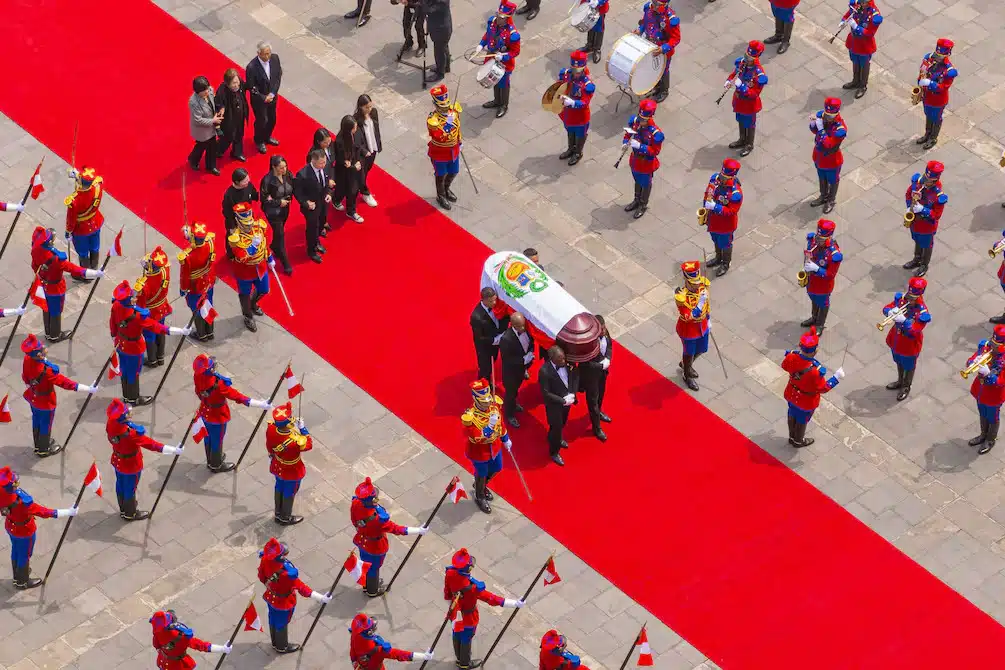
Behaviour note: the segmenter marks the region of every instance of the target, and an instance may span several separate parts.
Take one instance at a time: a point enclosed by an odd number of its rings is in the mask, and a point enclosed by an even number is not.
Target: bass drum
[[[658,47],[644,38],[633,33],[628,33],[616,41],[606,63],[606,74],[623,89],[639,97],[644,96],[654,89],[661,79],[666,66],[666,57]]]

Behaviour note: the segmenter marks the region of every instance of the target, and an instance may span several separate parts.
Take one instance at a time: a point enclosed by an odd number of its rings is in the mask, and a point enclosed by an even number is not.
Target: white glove
[[[407,527],[407,535],[417,535],[421,536],[428,533],[429,529],[425,527]]]
[[[835,377],[839,380],[843,379],[845,377],[845,373],[842,366],[841,368],[839,368],[835,371],[834,376]]]
[[[726,89],[733,85],[733,80],[731,79],[727,79],[724,83],[723,88]]]
[[[69,517],[73,517],[77,516],[79,511],[77,507],[74,507],[66,509],[56,509],[57,518]]]
[[[850,26],[852,30],[857,30],[858,26],[857,22],[853,18],[848,21],[848,25]]]
[[[601,361],[601,365],[603,369],[604,370],[608,370],[610,366],[611,362],[609,358],[605,358]]]
[[[716,204],[714,201],[710,200],[706,200],[704,203],[704,207],[709,210],[714,209],[714,208]]]
[[[818,131],[823,130],[824,125],[823,122],[822,118],[818,117],[815,120],[815,124],[817,128]]]
[[[434,655],[432,651],[426,652],[412,652],[412,661],[428,661],[433,659]]]
[[[297,429],[302,431],[306,429],[306,425],[302,418],[298,418],[295,425],[296,425]]]
[[[175,336],[186,336],[190,335],[193,331],[193,329],[188,327],[169,327],[169,334]]]
[[[633,129],[627,127],[623,128],[623,129],[626,134],[633,135],[637,134],[637,131]]]
[[[162,448],[162,453],[166,455],[181,455],[184,449],[183,445],[176,446],[166,445]]]
[[[98,386],[91,386],[84,384],[78,383],[76,391],[78,392],[92,394],[96,393],[98,390]]]
[[[494,59],[498,62],[502,61],[504,54],[500,53],[498,53],[493,55]]]
[[[815,272],[819,270],[819,266],[815,263],[811,261],[807,260],[804,264],[804,270],[807,272]]]
[[[105,276],[105,271],[98,269],[86,269],[84,274],[86,279],[94,279]]]
[[[533,351],[526,353],[523,359],[524,363],[527,364],[531,364],[535,357],[535,355]]]
[[[924,78],[919,80],[919,86],[928,88],[927,87],[932,83],[930,79],[926,78]]]
[[[990,374],[990,370],[989,366],[985,365],[981,365],[978,369],[977,371],[980,376],[985,376],[989,374]]]
[[[248,406],[251,407],[264,410],[269,410],[273,409],[272,405],[268,401],[264,399],[253,399],[255,398],[249,400]]]
[[[707,301],[708,294],[703,292],[696,305],[699,309],[703,309]]]
[[[568,107],[572,107],[575,105],[575,101],[573,99],[563,96],[563,106]]]
[[[594,9],[598,8],[599,4],[599,0],[592,0],[589,2],[589,6]]]
[[[847,25],[847,21],[843,19],[839,22],[838,29],[839,30],[843,29],[844,26]]]
[[[496,336],[495,337],[492,342],[493,346],[495,346],[499,345],[500,339],[501,341],[502,334]]]
[[[228,654],[232,652],[232,648],[230,644],[225,645],[211,644],[210,653]]]
[[[276,262],[275,260],[271,260],[268,264],[269,268],[274,270],[274,269],[276,266]]]
[[[450,112],[447,116],[446,121],[447,124],[452,126],[456,125],[456,115],[454,112]]]
[[[519,609],[525,606],[525,602],[521,600],[509,599],[505,599],[503,605],[504,608],[508,608]]]
[[[575,395],[571,393],[564,396],[564,401],[566,406],[570,406],[574,404],[575,400]]]
[[[76,180],[79,175],[78,171],[74,168],[72,168],[72,167],[68,169],[68,175],[70,179]]]
[[[897,313],[894,318],[894,321],[899,324],[905,322],[906,320],[906,316],[902,313]]]
[[[20,203],[6,203],[6,211],[21,212],[24,210],[24,206]]]
[[[252,239],[252,246],[256,247],[260,246],[263,240],[262,236],[260,234],[256,234]]]
[[[326,594],[315,591],[312,591],[310,597],[314,600],[321,603],[327,604],[331,602],[332,597]]]
[[[479,44],[475,49],[473,53],[472,57],[476,56],[481,53],[484,49],[485,47]]]
[[[16,306],[18,307],[4,309],[3,312],[5,316],[20,316],[26,313],[26,308],[21,306]]]
[[[916,203],[911,207],[911,211],[915,213],[919,213],[923,211],[924,207],[925,206],[920,203]]]
[[[643,146],[641,144],[638,140],[634,139],[633,138],[630,142],[632,149],[639,149]]]

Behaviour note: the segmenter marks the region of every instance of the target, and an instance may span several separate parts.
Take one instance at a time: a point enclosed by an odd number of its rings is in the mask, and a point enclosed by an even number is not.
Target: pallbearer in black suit
[[[326,253],[319,241],[319,233],[327,218],[328,206],[332,198],[328,183],[329,174],[326,170],[327,159],[323,150],[317,149],[310,152],[310,162],[299,171],[294,180],[294,196],[300,204],[301,211],[306,221],[306,238],[308,254],[311,260],[318,264],[322,262],[320,254]]]
[[[510,316],[510,328],[505,331],[501,338],[499,347],[501,359],[502,381],[505,390],[503,404],[503,415],[511,427],[519,428],[520,424],[515,414],[524,410],[517,401],[517,393],[527,376],[527,372],[534,359],[534,342],[527,330],[525,317],[521,314],[515,313]]]
[[[559,450],[569,446],[563,437],[563,431],[568,418],[571,406],[577,402],[575,393],[578,387],[578,372],[567,364],[565,353],[558,345],[548,350],[549,362],[542,365],[538,375],[539,382],[545,406],[548,425],[548,442],[551,459],[558,465],[564,466],[564,461]]]
[[[272,53],[271,43],[261,41],[257,46],[257,56],[246,66],[247,86],[250,96],[251,106],[254,113],[254,142],[259,152],[266,153],[266,145],[278,146],[279,142],[272,137],[276,122],[277,101],[282,78],[282,69],[279,57]]]
[[[478,367],[477,377],[489,380],[493,379],[492,373],[493,363],[499,352],[499,344],[503,334],[508,325],[509,317],[498,317],[494,311],[498,298],[496,291],[490,287],[481,288],[480,301],[473,311],[469,321],[472,331]]]
[[[580,370],[580,385],[586,396],[586,400],[594,435],[602,442],[606,441],[607,437],[601,426],[601,422],[610,422],[611,418],[602,412],[602,404],[605,391],[612,350],[611,341],[603,317],[599,315],[595,315],[602,327],[602,335],[600,339],[601,351],[595,358],[578,366]]]

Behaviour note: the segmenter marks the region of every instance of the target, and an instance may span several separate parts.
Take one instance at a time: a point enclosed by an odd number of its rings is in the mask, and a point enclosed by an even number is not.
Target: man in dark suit
[[[601,351],[592,360],[579,364],[580,374],[579,379],[581,388],[585,393],[587,406],[592,426],[593,434],[602,442],[606,442],[607,437],[601,426],[601,422],[610,422],[611,418],[602,412],[602,404],[612,353],[611,341],[602,316],[595,315],[602,327],[602,334],[600,339]]]
[[[517,402],[517,394],[522,384],[527,377],[527,371],[534,359],[534,342],[527,331],[525,317],[518,312],[510,316],[510,328],[503,333],[499,346],[501,359],[502,381],[505,390],[503,404],[503,414],[510,426],[519,428],[520,424],[515,414],[524,410]]]
[[[556,344],[548,350],[549,362],[544,363],[539,370],[538,378],[544,401],[548,426],[548,442],[551,459],[559,466],[564,466],[564,461],[559,450],[569,446],[563,438],[563,431],[568,418],[571,406],[577,402],[575,395],[578,387],[578,372],[567,364],[565,352]]]
[[[470,320],[478,366],[477,378],[492,380],[493,363],[499,352],[499,345],[502,335],[506,329],[509,321],[509,317],[499,318],[492,312],[498,299],[496,291],[490,287],[486,287],[481,290],[480,301],[471,314]]]
[[[321,229],[327,219],[328,208],[332,198],[328,182],[329,174],[326,169],[327,161],[324,150],[314,149],[309,154],[310,162],[297,173],[294,179],[294,197],[298,202],[306,223],[306,246],[309,257],[314,263],[322,263],[321,255],[327,250],[320,244],[319,238]]]
[[[247,87],[249,91],[251,106],[254,112],[254,142],[260,154],[266,153],[266,145],[278,146],[279,142],[272,137],[276,122],[276,115],[278,96],[282,78],[282,69],[279,57],[272,53],[271,45],[267,42],[260,42],[257,47],[258,55],[246,66]]]
[[[435,68],[433,72],[428,75],[427,82],[431,83],[442,80],[450,70],[450,60],[449,43],[452,33],[452,19],[449,0],[425,0],[426,27],[429,37],[433,44]]]

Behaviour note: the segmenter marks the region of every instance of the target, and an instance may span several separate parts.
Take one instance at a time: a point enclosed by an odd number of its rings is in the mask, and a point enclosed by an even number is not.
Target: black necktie
[[[324,187],[324,180],[322,176],[322,172],[319,168],[316,172],[316,175],[321,186]]]

